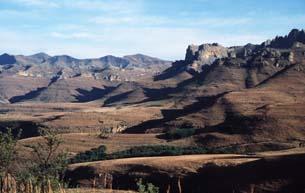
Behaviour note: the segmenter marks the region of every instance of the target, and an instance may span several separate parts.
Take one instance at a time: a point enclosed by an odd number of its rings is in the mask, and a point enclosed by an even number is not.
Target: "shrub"
[[[176,139],[180,139],[184,138],[189,137],[195,134],[196,129],[192,128],[176,128],[178,129],[173,129],[168,131],[167,133],[166,131],[165,137],[166,139],[170,139],[172,140]]]
[[[70,163],[78,163],[82,162],[95,161],[102,160],[106,158],[106,146],[103,145],[97,148],[91,149],[91,150],[80,153],[73,157],[70,161]]]
[[[13,162],[16,160],[17,156],[16,146],[17,144],[17,138],[15,138],[12,132],[12,129],[6,129],[8,130],[4,133],[5,132],[0,132],[0,177],[5,177],[10,173],[11,173]]]
[[[160,145],[156,145],[152,146],[143,146],[133,147],[129,149],[121,151],[116,152],[108,155],[104,152],[106,151],[106,146],[101,146],[98,148],[93,149],[82,153],[80,153],[70,160],[70,163],[77,163],[94,161],[105,160],[124,158],[137,157],[160,156],[175,156],[179,155],[196,154],[200,154],[209,153],[208,149],[201,147],[180,147],[176,146]]]
[[[45,130],[41,130],[41,136],[43,137],[43,141],[38,143],[32,147],[33,149],[33,157],[36,158],[34,163],[29,169],[29,174],[32,174],[33,177],[35,177],[36,185],[43,188],[47,188],[51,186],[57,186],[62,180],[63,175],[67,166],[67,162],[66,153],[59,151],[59,148],[62,143],[60,139],[56,134],[56,133]]]
[[[182,155],[183,153],[183,148],[179,147],[163,145],[157,145],[153,146],[143,146],[133,147],[127,150],[116,152],[107,156],[110,159],[114,159],[132,157],[137,157],[156,156],[165,156],[178,155]]]
[[[139,193],[159,193],[159,188],[154,185],[155,184],[150,183],[144,184],[142,180],[143,179],[139,179],[137,182],[138,190]]]

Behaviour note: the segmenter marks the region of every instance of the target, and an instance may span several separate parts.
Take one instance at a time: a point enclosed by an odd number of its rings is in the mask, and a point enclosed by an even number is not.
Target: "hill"
[[[155,58],[144,56],[140,54],[128,56],[121,58],[110,56],[97,59],[78,60],[69,56],[56,56],[52,57],[42,53],[30,56],[13,56],[16,61],[12,64],[1,64],[3,71],[0,75],[3,81],[0,81],[1,91],[1,102],[24,103],[20,105],[3,105],[3,125],[10,125],[12,121],[16,121],[16,112],[25,112],[18,121],[31,121],[39,125],[58,128],[63,124],[67,130],[61,132],[97,131],[101,128],[115,128],[124,126],[124,132],[133,134],[150,132],[159,133],[173,131],[178,128],[195,129],[193,136],[177,140],[183,144],[183,140],[192,145],[214,148],[225,148],[239,152],[250,152],[297,147],[304,143],[305,137],[304,127],[305,121],[304,113],[305,109],[304,93],[305,45],[303,44],[304,30],[292,30],[287,36],[277,37],[273,40],[264,42],[259,45],[248,44],[244,46],[225,47],[216,43],[197,46],[192,45],[187,48],[185,60],[177,61],[158,75],[149,70],[155,66],[159,68],[168,63]],[[134,78],[130,73],[138,72],[139,68],[145,72],[142,78],[134,81],[120,80],[100,79],[96,76],[118,69],[122,75]],[[37,70],[37,74],[23,76],[13,73],[22,68],[26,71]],[[8,55],[4,55],[2,61],[14,61]],[[104,67],[103,71],[95,71],[97,67]],[[71,104],[66,101],[79,103]],[[76,72],[82,73],[76,76]],[[39,73],[45,73],[39,77]],[[30,67],[25,66],[31,63]]]
[[[129,82],[139,82],[151,79],[154,75],[159,73],[168,67],[171,62],[139,54],[126,56],[122,57],[108,56],[92,59],[77,59],[67,55],[55,56],[50,56],[44,53],[39,53],[29,56],[4,54],[0,56],[0,85],[1,89],[0,94],[5,99],[11,103],[30,101],[53,102],[85,102],[101,98],[108,92],[122,83]]]

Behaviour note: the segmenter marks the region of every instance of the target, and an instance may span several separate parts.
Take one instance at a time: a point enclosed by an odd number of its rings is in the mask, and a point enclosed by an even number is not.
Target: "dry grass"
[[[125,150],[131,147],[137,146],[150,145],[154,145],[169,144],[164,140],[156,138],[158,134],[116,134],[111,136],[107,139],[102,139],[98,137],[98,133],[70,133],[68,134],[63,134],[59,136],[63,142],[61,148],[69,152],[73,153],[77,153],[82,152],[104,145],[107,147],[107,152],[110,153],[118,151]],[[40,137],[35,137],[19,140],[19,146],[26,146],[37,143],[43,139]]]
[[[86,188],[88,189],[82,188],[80,189],[68,189],[64,191],[67,193],[135,193],[134,191],[122,190],[114,190],[98,189],[92,189]]]
[[[0,121],[32,121],[49,127],[56,128],[65,132],[96,132],[102,127],[115,127],[119,125],[133,126],[141,123],[141,122],[162,117],[161,112],[161,107],[149,107],[125,106],[120,108],[114,107],[101,107],[93,103],[22,103],[18,104],[0,104],[0,109],[8,111],[0,115]]]
[[[66,134],[59,134],[60,138],[63,142],[60,149],[65,151],[72,155],[90,150],[91,149],[96,148],[102,145],[105,145],[107,150],[106,151],[107,153],[111,153],[128,149],[132,147],[138,146],[151,145],[162,145],[185,146],[190,146],[194,144],[193,138],[183,139],[169,142],[163,139],[159,139],[157,136],[160,134],[115,134],[106,139],[102,139],[98,137],[98,133],[70,133]],[[19,154],[25,158],[29,158],[31,150],[28,146],[41,142],[42,137],[34,137],[30,138],[19,140],[18,144]]]
[[[209,155],[192,155],[174,156],[152,157],[130,158],[92,162],[75,164],[71,165],[70,168],[71,170],[80,166],[90,166],[94,168],[100,172],[111,172],[116,171],[120,172],[129,171],[130,167],[140,166],[144,166],[153,168],[157,168],[158,170],[167,172],[172,173],[181,173],[196,172],[204,164],[209,163],[213,163],[219,165],[234,165],[251,161],[257,160],[258,158],[243,155],[231,154],[217,154]]]
[[[300,147],[302,148],[295,148],[286,150],[274,151],[270,151],[255,153],[259,156],[269,157],[276,156],[282,156],[294,154],[296,155],[299,154],[305,154],[305,147]]]

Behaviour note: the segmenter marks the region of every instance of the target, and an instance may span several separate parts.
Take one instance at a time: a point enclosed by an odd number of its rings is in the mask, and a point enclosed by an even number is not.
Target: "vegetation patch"
[[[104,160],[106,157],[106,146],[103,145],[93,149],[83,152],[82,152],[78,154],[71,159],[70,158],[70,163],[78,163],[91,161]]]
[[[195,134],[196,130],[197,129],[191,128],[177,128],[175,129],[169,130],[169,131],[165,133],[164,137],[167,139],[172,140],[186,138],[191,136]]]
[[[78,163],[95,161],[106,160],[117,159],[121,158],[142,157],[164,156],[168,156],[189,155],[195,154],[218,153],[232,153],[225,150],[221,150],[213,148],[207,148],[198,146],[190,147],[192,146],[187,147],[183,147],[163,145],[143,146],[133,147],[127,150],[121,151],[116,152],[111,154],[106,154],[106,147],[103,145],[98,148],[95,148],[91,150],[84,152],[78,154],[70,160],[70,163]]]
[[[19,138],[21,132],[15,137],[11,129],[6,129],[5,133],[0,130],[0,187],[1,193],[22,192],[30,193],[34,191],[38,193],[46,193],[55,192],[52,190],[62,190],[63,184],[63,177],[68,163],[66,157],[66,153],[58,150],[62,142],[55,133],[43,130],[39,131],[42,137],[42,141],[31,147],[33,151],[32,152],[33,159],[30,165],[26,165],[25,167],[21,168],[16,167],[17,163],[16,161],[20,158],[17,152],[17,141]]]
[[[146,183],[148,184],[143,183],[142,179],[140,179],[137,181],[138,191],[140,193],[159,193],[159,188],[153,184],[151,183]]]

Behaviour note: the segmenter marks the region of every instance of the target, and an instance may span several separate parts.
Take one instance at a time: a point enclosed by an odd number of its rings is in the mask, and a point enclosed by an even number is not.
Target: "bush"
[[[59,149],[59,148],[62,143],[62,141],[58,135],[54,132],[46,130],[41,130],[40,133],[43,140],[32,147],[33,151],[33,156],[35,159],[35,161],[28,171],[28,175],[24,176],[29,178],[35,180],[35,186],[40,187],[44,190],[51,188],[57,189],[59,184],[63,181],[63,177],[67,166],[67,154]]]
[[[70,163],[76,163],[92,161],[104,160],[106,157],[106,147],[103,145],[97,148],[91,149],[91,150],[80,153],[73,157],[70,161]]]
[[[14,168],[13,169],[13,164],[17,157],[17,151],[16,147],[17,147],[17,138],[14,137],[12,129],[7,128],[5,133],[0,131],[0,178],[2,177],[6,177],[11,173]]]
[[[103,144],[102,146],[78,154],[70,160],[70,163],[76,163],[96,161],[105,160],[117,159],[121,158],[142,157],[165,156],[191,155],[197,154],[216,153],[234,153],[234,148],[230,147],[230,148],[221,147],[215,148],[207,148],[199,146],[192,146],[184,147],[164,145],[159,145],[137,146],[126,150],[115,152],[110,154],[106,154],[106,148]]]
[[[154,146],[145,146],[133,147],[127,150],[116,152],[107,156],[110,159],[126,158],[131,157],[138,157],[157,156],[165,156],[182,155],[184,151],[184,149],[180,147],[171,146],[161,145],[158,145]]]
[[[137,182],[138,190],[139,193],[159,193],[159,188],[154,185],[155,184],[150,183],[144,184],[142,180],[143,179],[139,179]]]
[[[189,137],[195,134],[196,129],[192,128],[176,128],[178,129],[173,129],[168,131],[167,133],[166,131],[165,137],[166,139],[170,139],[172,140],[176,139],[180,139],[184,138]]]
[[[124,158],[137,157],[161,156],[175,156],[179,155],[196,154],[200,154],[209,153],[208,149],[201,147],[179,147],[175,146],[159,145],[156,145],[152,146],[143,146],[133,147],[129,149],[121,151],[116,152],[108,155],[104,152],[106,151],[106,146],[101,146],[98,148],[93,149],[82,153],[80,153],[70,160],[70,163],[77,163],[94,161],[105,160]]]

